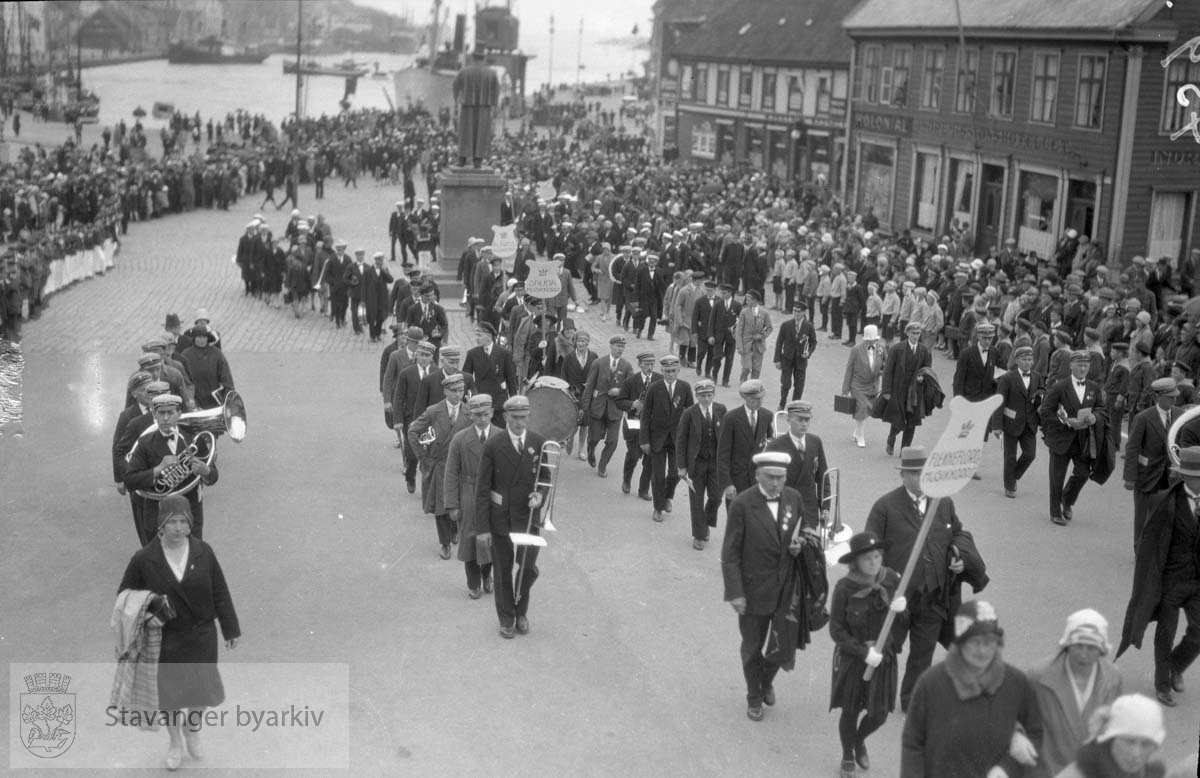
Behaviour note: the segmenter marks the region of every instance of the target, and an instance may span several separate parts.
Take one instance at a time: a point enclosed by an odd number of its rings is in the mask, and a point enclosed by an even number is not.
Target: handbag
[[[475,536],[475,541],[476,563],[480,565],[492,564],[491,541],[491,537],[490,533],[482,533]]]
[[[838,394],[834,396],[834,412],[849,415],[853,415],[856,409],[857,403],[855,399],[852,395],[842,395]]]

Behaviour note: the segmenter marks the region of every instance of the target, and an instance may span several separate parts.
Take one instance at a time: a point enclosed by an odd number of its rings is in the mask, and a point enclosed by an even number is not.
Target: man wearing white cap
[[[722,546],[721,559],[725,599],[737,613],[741,642],[740,655],[747,688],[747,717],[758,722],[764,717],[763,705],[775,705],[773,680],[781,666],[764,654],[772,622],[779,607],[794,557],[800,552],[806,536],[815,539],[816,517],[804,515],[799,493],[784,485],[790,457],[785,453],[765,452],[753,456],[756,485],[739,494],[729,506],[726,530]]]

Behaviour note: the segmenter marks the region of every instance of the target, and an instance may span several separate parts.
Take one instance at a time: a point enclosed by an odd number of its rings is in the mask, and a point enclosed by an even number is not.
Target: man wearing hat
[[[1117,659],[1131,645],[1140,649],[1144,632],[1151,621],[1158,621],[1154,637],[1155,687],[1158,701],[1167,706],[1176,705],[1174,695],[1184,692],[1183,674],[1200,654],[1200,564],[1196,552],[1200,539],[1195,507],[1200,496],[1200,447],[1188,447],[1179,451],[1179,465],[1170,467],[1179,478],[1168,490],[1152,496],[1136,557],[1132,591],[1127,609]],[[1187,620],[1187,628],[1179,643],[1175,643],[1181,608]]]
[[[365,257],[365,249],[359,248],[354,250],[354,260],[344,272],[342,280],[347,290],[352,326],[355,334],[362,334],[362,326],[359,315],[359,304],[363,301],[364,293]]]
[[[879,331],[877,325],[869,324],[864,327],[862,341],[853,346],[848,357],[843,380],[842,395],[850,395],[856,401],[853,415],[855,427],[853,437],[858,448],[865,448],[865,424],[879,392],[879,381],[884,361],[885,353],[879,343]]]
[[[639,371],[631,374],[623,382],[615,404],[625,413],[624,434],[626,449],[623,467],[622,492],[630,494],[633,474],[640,461],[642,468],[637,496],[647,501],[651,500],[650,485],[652,470],[649,454],[642,451],[640,438],[641,416],[649,386],[664,376],[654,370],[655,356],[650,350],[637,354]]]
[[[445,375],[440,381],[444,396],[442,400],[424,409],[410,425],[407,434],[412,449],[417,455],[422,476],[422,506],[425,513],[434,515],[435,519],[441,558],[450,559],[450,545],[457,541],[457,525],[451,518],[446,506],[444,485],[445,465],[451,440],[460,431],[472,426],[471,417],[462,402],[465,382],[461,372]]]
[[[434,300],[436,290],[433,285],[427,283],[420,287],[420,303],[410,307],[406,315],[406,323],[410,326],[418,326],[423,330],[426,340],[434,344],[435,348],[440,348],[444,336],[448,328],[448,321],[444,308]]]
[[[396,430],[401,436],[405,458],[404,472],[407,489],[410,494],[416,491],[416,475],[418,460],[415,447],[410,444],[409,427],[419,414],[417,410],[417,401],[420,395],[421,384],[432,371],[431,363],[435,349],[432,344],[425,341],[418,341],[415,346],[415,362],[400,370],[392,387],[391,404]],[[385,378],[385,392],[387,387]]]
[[[362,274],[362,295],[369,335],[372,342],[380,341],[382,334],[383,324],[388,315],[389,286],[393,281],[393,277],[384,265],[384,252],[378,251],[373,254],[373,265],[365,265]]]
[[[192,435],[178,427],[182,398],[173,394],[160,394],[150,399],[154,422],[138,438],[127,458],[127,465],[123,477],[126,489],[155,492],[156,480],[164,471],[179,465],[179,459],[193,442]],[[214,459],[209,465],[202,461],[208,452],[201,450],[192,458],[186,468],[190,476],[200,476],[199,482],[184,495],[190,505],[193,518],[192,535],[202,540],[203,522],[202,494],[204,486],[216,483],[219,475]],[[155,538],[157,530],[156,522],[157,504],[153,499],[142,502],[142,514],[138,523],[139,542],[144,546]]]
[[[716,382],[719,374],[722,387],[728,387],[733,365],[733,359],[737,343],[735,332],[742,309],[742,304],[734,299],[734,286],[724,283],[719,286],[720,298],[717,302],[714,318],[714,328],[715,342],[710,345],[713,354],[712,377]]]
[[[1150,387],[1155,397],[1155,404],[1137,413],[1131,420],[1124,463],[1124,487],[1133,492],[1134,512],[1134,550],[1136,555],[1146,518],[1151,495],[1168,488],[1168,432],[1177,417],[1175,407],[1179,392],[1175,378],[1166,377],[1154,380]]]
[[[414,413],[419,414],[426,408],[438,403],[444,398],[443,380],[447,375],[462,374],[461,367],[464,353],[460,347],[451,345],[443,348],[440,354],[441,360],[438,366],[432,368],[422,381],[419,389]],[[463,374],[464,384],[462,401],[466,401],[475,394],[475,380],[471,374]]]
[[[406,220],[403,201],[395,201],[394,209],[389,216],[388,230],[391,256],[390,261],[396,261],[396,244],[400,243],[402,256],[402,264],[408,264],[407,252],[404,240],[404,225]]]
[[[127,390],[132,399],[118,416],[112,443],[112,454],[114,481],[119,494],[124,495],[126,491],[123,479],[126,463],[126,458],[140,434],[153,423],[148,386],[155,382],[155,377],[145,370],[138,370],[131,375],[127,383]],[[170,392],[168,385],[162,393]]]
[[[751,487],[754,482],[753,468],[750,463],[751,457],[762,449],[772,434],[773,420],[772,414],[761,407],[766,393],[764,384],[759,379],[749,379],[738,387],[744,406],[728,411],[719,432],[717,464],[718,470],[718,485],[723,495],[727,508],[736,495]]]
[[[495,577],[495,603],[501,637],[511,639],[516,634],[527,634],[531,628],[527,617],[530,591],[539,574],[537,566],[538,546],[524,545],[517,552],[510,537],[512,532],[540,534],[538,518],[549,490],[536,484],[550,482],[548,469],[539,466],[544,438],[527,428],[530,409],[528,397],[515,395],[504,402],[505,432],[490,436],[483,446],[476,483],[475,510],[479,527],[490,534]],[[520,588],[515,591],[514,566],[519,566]]]
[[[1028,346],[1021,346],[1015,349],[1013,356],[1015,365],[997,380],[995,390],[1003,400],[996,423],[1002,433],[1003,465],[1003,480],[1006,498],[1015,498],[1017,483],[1035,460],[1037,448],[1036,434],[1039,423],[1038,408],[1042,393],[1043,377],[1033,369],[1033,349]]]
[[[196,406],[201,409],[206,409],[221,406],[225,392],[235,388],[229,365],[221,350],[210,344],[213,333],[206,325],[198,325],[190,331],[194,345],[184,351],[181,357],[194,384]]]
[[[1122,688],[1121,672],[1108,656],[1113,652],[1108,637],[1108,622],[1102,614],[1087,607],[1069,615],[1056,652],[1034,664],[1026,674],[1036,696],[1043,729],[1042,741],[1038,750],[1038,770],[1035,775],[1056,776],[1074,761],[1080,748],[1091,734],[1089,724],[1098,709],[1110,705],[1120,696]]]
[[[476,539],[480,534],[488,532],[488,527],[480,525],[475,509],[475,495],[479,464],[484,446],[489,438],[505,432],[492,423],[493,401],[488,394],[476,394],[465,403],[472,425],[457,432],[450,442],[445,467],[444,496],[446,509],[451,520],[455,522],[459,539],[457,558],[464,563],[469,597],[475,599],[493,591],[493,584],[490,545],[478,543]]]
[[[1104,462],[1105,453],[1107,414],[1100,385],[1087,379],[1090,357],[1087,351],[1079,350],[1072,354],[1070,364],[1071,376],[1050,386],[1039,408],[1039,415],[1049,453],[1050,505],[1050,520],[1057,525],[1065,525],[1072,519],[1072,508],[1097,463]],[[1064,486],[1068,465],[1074,463],[1073,473]]]
[[[589,421],[587,448],[587,458],[590,466],[597,466],[595,450],[600,440],[605,440],[597,471],[600,477],[606,477],[606,470],[617,446],[622,414],[618,401],[624,381],[634,373],[632,365],[622,356],[627,342],[624,335],[614,335],[609,340],[610,353],[605,357],[594,360],[589,368],[580,400],[580,406],[586,414]]]
[[[746,303],[740,311],[735,329],[735,342],[737,351],[741,359],[741,381],[751,378],[757,379],[760,375],[763,357],[766,349],[765,341],[773,329],[769,314],[762,304],[762,293],[752,289],[746,293]]]
[[[935,649],[944,631],[949,628],[960,603],[960,583],[969,583],[975,592],[981,591],[988,582],[984,564],[976,549],[972,535],[963,529],[951,498],[937,500],[936,514],[928,520],[926,514],[933,501],[922,492],[920,481],[927,457],[924,446],[912,446],[901,449],[898,469],[902,485],[879,498],[872,507],[864,529],[890,545],[884,555],[884,567],[905,571],[910,555],[919,554],[908,589],[900,593],[907,598],[909,654],[900,690],[901,708],[906,711],[917,679],[930,667]],[[927,520],[931,526],[923,549],[914,549],[922,523]]]
[[[186,366],[173,355],[173,342],[164,335],[154,335],[142,344],[142,351],[147,354],[157,354],[162,358],[163,366],[162,376],[166,377],[169,382],[176,378],[183,389],[183,396],[186,408],[194,407],[194,386],[186,371]]]
[[[897,435],[901,436],[901,448],[911,445],[916,428],[921,422],[923,414],[921,407],[910,407],[909,395],[913,385],[924,381],[921,371],[932,366],[931,351],[921,340],[924,327],[920,321],[910,321],[905,329],[906,340],[899,341],[891,347],[881,378],[881,396],[886,404],[881,419],[891,425],[886,445],[887,456],[893,456]]]
[[[490,322],[478,322],[475,329],[476,346],[467,352],[463,365],[462,372],[473,376],[475,383],[474,391],[488,394],[492,397],[494,408],[494,422],[502,420],[502,407],[505,400],[519,391],[515,363],[510,352],[495,343],[496,335],[496,328]]]
[[[646,391],[644,405],[640,414],[639,445],[642,452],[649,457],[652,472],[651,485],[654,507],[653,520],[661,523],[663,511],[670,512],[675,491],[679,478],[677,462],[677,434],[683,413],[693,404],[692,389],[687,382],[679,379],[680,361],[677,356],[669,354],[661,358],[662,380],[653,382]]]
[[[690,332],[695,337],[696,349],[695,363],[696,375],[715,379],[713,366],[717,359],[717,325],[716,316],[720,302],[717,296],[717,283],[711,279],[706,279],[703,283],[703,295],[697,298],[692,309]]]
[[[787,420],[789,428],[787,433],[776,437],[767,443],[765,450],[786,453],[790,458],[786,484],[801,495],[805,516],[815,516],[819,518],[824,511],[826,494],[825,477],[828,467],[822,440],[808,431],[813,415],[811,403],[803,400],[793,400],[787,404]]]
[[[782,323],[776,342],[774,356],[774,364],[781,374],[781,385],[779,409],[783,409],[788,399],[789,389],[792,393],[791,400],[802,400],[805,387],[808,362],[817,344],[816,332],[807,317],[807,306],[802,302],[793,307],[793,318]]]
[[[789,456],[776,452],[763,452],[753,456],[755,486],[742,491],[729,505],[727,524],[722,546],[721,561],[724,584],[724,600],[730,603],[737,614],[741,639],[740,656],[747,689],[747,717],[758,722],[764,717],[763,705],[775,705],[773,681],[780,667],[763,653],[773,619],[780,605],[789,571],[806,538],[811,542],[815,535],[816,519],[804,513],[800,494],[785,485]]]
[[[188,378],[186,372],[181,371],[167,365],[163,356],[156,352],[145,352],[138,357],[137,361],[138,369],[149,373],[153,380],[162,380],[169,384],[171,393],[179,395],[183,400],[183,411],[195,410],[194,393],[194,386]],[[124,401],[125,408],[133,402],[133,395],[127,391]]]
[[[696,402],[682,413],[676,438],[676,456],[680,479],[689,481],[689,500],[694,550],[703,550],[709,538],[709,529],[716,526],[720,494],[717,462],[718,440],[726,411],[725,405],[713,402],[717,385],[709,378],[701,378],[694,386]]]
[[[404,369],[417,363],[417,348],[423,337],[423,333],[418,326],[404,328],[398,323],[393,326],[393,331],[399,331],[396,340],[397,346],[388,357],[381,382],[381,389],[385,411],[388,418],[400,412],[394,402],[400,376]],[[396,448],[402,448],[403,433],[398,433]],[[394,428],[394,420],[390,425]]]
[[[353,277],[354,262],[346,251],[347,242],[338,238],[334,243],[334,256],[324,262],[318,279],[314,286],[320,289],[327,285],[330,304],[330,317],[338,330],[344,326],[349,305],[349,279]]]

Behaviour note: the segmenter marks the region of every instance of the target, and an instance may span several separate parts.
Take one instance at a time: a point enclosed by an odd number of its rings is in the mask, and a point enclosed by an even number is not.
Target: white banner
[[[960,396],[954,397],[949,404],[951,416],[936,445],[927,460],[921,474],[920,485],[923,493],[932,498],[948,497],[956,493],[971,480],[982,458],[983,442],[990,418],[1003,401],[998,394],[978,402],[971,402]]]

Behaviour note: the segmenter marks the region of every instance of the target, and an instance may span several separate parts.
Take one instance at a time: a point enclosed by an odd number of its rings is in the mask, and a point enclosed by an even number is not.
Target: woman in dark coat
[[[193,758],[203,758],[198,736],[205,708],[220,705],[226,697],[217,667],[218,640],[215,622],[219,621],[227,649],[235,648],[241,633],[231,597],[220,566],[212,549],[200,539],[189,539],[192,520],[190,505],[184,496],[172,496],[159,502],[158,537],[133,555],[118,590],[144,590],[167,596],[175,615],[163,625],[158,674],[159,709],[168,715],[167,729],[170,739],[166,762],[168,769],[177,769],[182,759],[183,740]]]
[[[891,546],[871,532],[862,532],[851,538],[849,551],[838,561],[849,566],[849,573],[834,586],[830,613],[830,634],[835,643],[830,709],[840,708],[839,733],[843,751],[841,773],[843,778],[855,778],[855,763],[864,770],[869,770],[869,760],[865,744],[866,738],[883,725],[894,706],[898,683],[897,646],[904,636],[903,620],[907,602],[903,596],[894,596],[901,576],[893,570],[883,566],[883,551]],[[890,638],[881,653],[874,645],[882,629],[889,609],[896,613]],[[868,665],[875,668],[871,681],[864,682],[863,676]],[[867,715],[860,720],[859,716],[865,709]]]

